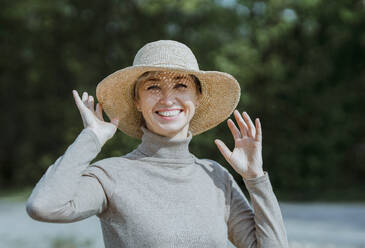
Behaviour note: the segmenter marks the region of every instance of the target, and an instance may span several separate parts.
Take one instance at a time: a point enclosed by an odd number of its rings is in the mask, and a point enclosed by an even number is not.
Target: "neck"
[[[185,136],[181,135],[176,135],[171,137],[167,137],[154,133],[146,128],[142,126],[141,128],[144,133],[142,137],[142,142],[137,149],[144,154],[150,157],[163,158],[173,159],[190,158],[193,156],[189,151],[188,147],[192,137],[192,134],[189,130]]]
[[[187,139],[189,131],[189,125],[184,126],[184,128],[178,132],[166,133],[162,134],[157,132],[150,127],[149,126],[147,122],[147,128],[149,131],[161,136],[168,138],[169,138],[170,141],[178,141]]]
[[[177,133],[172,133],[172,134],[165,137],[167,137],[171,140],[169,141],[180,141],[185,140],[187,139],[189,134],[188,133],[188,128],[189,126],[188,125],[184,127],[181,131]]]

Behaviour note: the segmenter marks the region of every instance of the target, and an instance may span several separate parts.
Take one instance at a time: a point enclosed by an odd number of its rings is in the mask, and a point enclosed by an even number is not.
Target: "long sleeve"
[[[95,177],[87,176],[82,173],[101,150],[101,146],[96,136],[92,130],[86,128],[82,130],[73,143],[67,148],[66,152],[51,165],[36,185],[26,203],[26,210],[31,217],[36,220],[48,222],[74,222],[102,212],[106,208],[107,200],[102,186]]]
[[[267,171],[263,176],[253,179],[243,180],[250,195],[253,211],[235,180],[230,175],[231,187],[231,195],[230,214],[228,222],[229,234],[229,238],[234,245],[239,248],[257,247],[264,248],[268,247],[273,248],[287,248],[288,244],[285,227],[283,221],[279,205],[272,188]]]

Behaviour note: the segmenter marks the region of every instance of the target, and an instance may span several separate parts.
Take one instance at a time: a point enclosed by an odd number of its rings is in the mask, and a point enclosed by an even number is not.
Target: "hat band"
[[[133,65],[136,66],[156,67],[171,68],[175,68],[188,70],[199,71],[199,69],[186,67],[185,65],[174,64],[168,63],[156,63],[152,64],[145,64]]]

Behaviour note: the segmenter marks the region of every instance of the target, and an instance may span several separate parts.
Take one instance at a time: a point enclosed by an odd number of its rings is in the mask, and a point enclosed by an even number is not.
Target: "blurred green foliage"
[[[195,54],[202,70],[215,70],[228,72],[236,77],[241,84],[242,96],[238,109],[249,113],[252,118],[260,117],[263,128],[263,144],[264,168],[269,172],[275,191],[289,199],[318,199],[329,193],[341,199],[344,192],[360,192],[352,197],[359,198],[365,188],[365,127],[364,123],[365,71],[365,2],[361,0],[270,0],[264,1],[222,0],[104,0],[61,0],[54,2],[43,0],[20,0],[16,1],[2,1],[0,13],[0,90],[3,112],[0,130],[4,130],[0,144],[0,187],[4,189],[34,186],[44,172],[66,149],[74,140],[83,128],[81,119],[72,97],[72,88],[95,95],[96,84],[107,75],[131,64],[138,49],[148,42],[161,39],[173,39],[187,44]],[[220,138],[232,147],[233,142],[225,122],[216,128],[194,138],[191,145],[191,151],[200,157],[215,159],[232,170],[219,153],[213,142],[215,138]],[[138,142],[118,131],[114,138],[109,141],[95,160],[106,157],[123,155],[137,146]]]

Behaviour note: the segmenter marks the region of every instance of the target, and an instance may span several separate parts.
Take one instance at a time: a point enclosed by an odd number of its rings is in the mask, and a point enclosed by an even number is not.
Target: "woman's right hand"
[[[98,138],[101,145],[102,145],[114,135],[117,129],[119,121],[117,118],[111,120],[111,122],[105,122],[103,118],[102,111],[102,107],[100,103],[97,103],[95,111],[94,108],[94,100],[93,96],[89,96],[87,92],[83,92],[82,99],[80,97],[77,91],[73,89],[72,93],[82,118],[84,126],[84,128],[89,128],[95,133]]]

